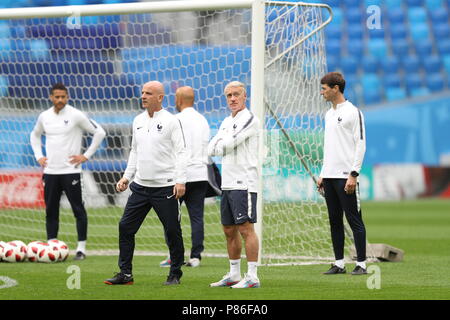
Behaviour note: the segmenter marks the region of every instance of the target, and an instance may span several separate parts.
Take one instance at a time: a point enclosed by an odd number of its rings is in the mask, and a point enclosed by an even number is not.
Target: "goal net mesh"
[[[99,16],[0,20],[0,240],[9,241],[17,239],[26,242],[45,239],[45,207],[43,199],[42,172],[32,154],[29,137],[39,113],[50,107],[49,90],[54,83],[61,82],[68,87],[71,105],[85,112],[105,128],[107,135],[98,151],[83,167],[83,195],[88,214],[88,251],[116,254],[118,249],[118,226],[129,192],[117,193],[113,187],[124,171],[130,148],[132,119],[140,112],[140,90],[145,81],[158,80],[164,84],[166,94],[163,107],[175,114],[175,90],[186,85],[194,88],[196,96],[195,108],[207,118],[214,135],[222,121],[229,113],[222,91],[228,82],[238,80],[248,85],[248,97],[251,97],[252,9],[233,9]],[[326,107],[320,96],[320,78],[327,72],[323,31],[317,31],[328,17],[327,11],[320,7],[290,3],[278,4],[266,3],[265,46],[265,67],[265,89],[264,150],[262,174],[263,195],[262,242],[262,264],[308,263],[327,260],[333,257],[325,203],[316,190],[312,176],[318,176],[322,160],[323,118]],[[226,256],[226,245],[220,221],[220,198],[207,198],[205,210],[205,256]],[[152,209],[136,236],[136,252],[166,256],[167,252],[161,224]],[[61,204],[59,238],[75,249],[77,238],[75,220],[67,200],[63,195]],[[182,227],[187,257],[191,246],[191,229],[186,207],[182,205]],[[84,136],[84,146],[89,144],[91,136]],[[347,237],[346,247],[350,248],[351,240]]]

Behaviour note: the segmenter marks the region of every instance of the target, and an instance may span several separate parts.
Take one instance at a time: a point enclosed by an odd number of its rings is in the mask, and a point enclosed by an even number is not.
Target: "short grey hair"
[[[225,86],[224,90],[224,94],[226,92],[228,88],[233,88],[237,87],[242,88],[245,94],[246,94],[246,88],[245,84],[241,83],[243,82],[235,81],[233,81],[229,83]]]

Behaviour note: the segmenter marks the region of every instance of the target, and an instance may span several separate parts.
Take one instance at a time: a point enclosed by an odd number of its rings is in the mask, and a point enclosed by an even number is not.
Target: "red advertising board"
[[[9,208],[40,208],[45,207],[44,197],[43,193],[42,172],[36,171],[0,171],[0,209]]]

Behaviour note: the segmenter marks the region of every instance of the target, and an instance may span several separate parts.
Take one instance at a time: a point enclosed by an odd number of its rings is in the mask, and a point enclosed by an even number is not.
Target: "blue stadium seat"
[[[334,25],[330,25],[325,28],[325,34],[327,38],[327,41],[332,39],[336,40],[341,39],[343,33],[342,32],[342,28],[339,26]]]
[[[331,40],[326,41],[326,45],[325,43],[327,55],[341,56],[341,44],[340,40],[334,40],[329,39]]]
[[[426,57],[423,61],[424,70],[428,73],[437,73],[441,71],[441,67],[442,67],[441,63],[441,59],[439,56],[435,55],[431,55],[431,56]]]
[[[431,54],[433,49],[431,40],[427,39],[423,39],[420,41],[414,42],[415,50],[417,55],[421,57],[425,57]]]
[[[414,23],[416,24],[411,24],[410,27],[411,36],[414,41],[421,41],[425,39],[428,39],[430,34],[428,24],[426,23]]]
[[[407,74],[419,72],[420,70],[420,62],[418,57],[414,55],[410,55],[403,57],[402,63],[404,72]]]
[[[394,101],[404,99],[407,97],[406,91],[404,88],[398,87],[388,87],[385,92],[386,96],[386,99],[389,101]]]
[[[360,23],[355,23],[351,24],[348,24],[347,27],[347,34],[350,41],[352,42],[355,40],[362,40],[364,36],[364,28],[362,24]]]
[[[391,24],[403,24],[405,21],[405,12],[400,5],[399,7],[395,7],[391,9],[387,10],[387,16],[390,23]]]
[[[360,39],[354,39],[350,41],[347,41],[347,50],[348,54],[357,57],[362,57],[364,54],[364,42]]]
[[[354,75],[357,73],[358,69],[358,60],[355,58],[351,56],[343,56],[341,60],[341,69],[345,76],[346,79],[347,77],[348,76]]]
[[[379,68],[379,61],[376,57],[369,55],[364,55],[361,61],[363,72],[368,73],[374,73],[378,72]]]
[[[351,24],[356,23],[362,24],[361,23],[363,20],[363,15],[359,7],[355,7],[353,8],[349,8],[344,11],[345,12],[345,16],[346,22]]]
[[[387,54],[387,46],[385,40],[380,38],[381,39],[370,39],[368,43],[368,52],[374,56],[380,58],[384,58]]]
[[[412,90],[410,94],[412,97],[416,97],[425,96],[430,94],[430,90],[428,88],[424,87],[419,87],[412,89]]]
[[[376,28],[374,29],[368,29],[368,34],[371,39],[380,39],[384,40],[385,36],[385,32],[384,28]]]
[[[449,39],[450,37],[450,27],[448,23],[434,23],[432,27],[435,39],[439,39],[439,41],[442,39]]]
[[[450,75],[450,54],[448,54],[443,57],[444,70],[445,69],[447,73],[448,74]]]
[[[443,9],[439,10],[430,10],[429,13],[431,20],[432,24],[439,23],[448,23],[449,15],[447,10]]]
[[[346,8],[359,8],[360,6],[360,0],[343,0],[343,3]]]
[[[342,10],[338,7],[336,7],[332,6],[333,14],[333,18],[330,24],[330,25],[334,25],[341,26],[343,22],[343,15]]]
[[[335,71],[339,69],[340,67],[339,62],[341,59],[334,56],[327,56],[327,67],[329,72]]]
[[[444,78],[441,73],[436,73],[434,74],[428,74],[425,79],[426,85],[428,89],[432,92],[438,92],[443,90],[444,88]]]
[[[386,7],[388,10],[389,11],[393,9],[397,9],[402,7],[402,0],[385,0],[384,3]]]
[[[406,3],[408,7],[419,7],[423,5],[423,0],[406,0]]]
[[[3,76],[0,76],[0,97],[3,97],[8,95],[8,78]]]
[[[450,54],[450,39],[445,39],[437,41],[436,46],[437,44],[438,51],[440,55],[445,55]]]
[[[408,20],[411,25],[413,25],[417,23],[426,23],[427,21],[427,16],[426,9],[421,7],[409,7],[407,13],[408,11]]]
[[[444,6],[444,1],[442,0],[425,0],[425,4],[426,8],[430,11],[437,10],[442,10]]]
[[[396,40],[391,42],[391,44],[392,52],[397,56],[402,57],[409,54],[410,50],[410,46],[408,41],[405,39],[396,39]]]
[[[383,79],[384,87],[387,88],[396,88],[401,87],[401,82],[402,84],[401,78],[398,73],[386,73],[388,74],[384,74]]]
[[[384,0],[364,0],[364,5],[366,8],[372,5],[381,6],[381,5]]]
[[[339,0],[325,0],[322,2],[330,6],[333,10],[334,13],[335,9],[339,7],[340,6],[340,2],[342,1]]]
[[[398,40],[399,39],[406,39],[408,34],[406,26],[402,23],[403,24],[397,24],[391,25],[389,29],[390,31],[391,38],[393,42]]]
[[[381,67],[386,74],[389,74],[396,73],[399,71],[400,65],[398,58],[394,56],[390,56],[386,58],[381,60]]]

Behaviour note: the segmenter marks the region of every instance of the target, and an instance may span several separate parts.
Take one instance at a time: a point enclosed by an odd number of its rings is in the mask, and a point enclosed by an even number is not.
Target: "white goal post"
[[[322,162],[323,118],[326,106],[320,96],[320,78],[327,72],[323,28],[332,20],[332,11],[328,5],[317,3],[241,0],[197,1],[193,0],[10,9],[0,9],[0,20],[0,43],[6,47],[0,50],[0,112],[4,118],[0,124],[0,147],[5,156],[0,157],[0,240],[7,241],[19,239],[25,242],[45,239],[45,221],[38,167],[30,152],[26,139],[39,113],[49,107],[48,91],[54,81],[63,82],[69,89],[70,103],[88,114],[107,129],[106,141],[83,170],[83,192],[89,217],[88,248],[102,254],[117,253],[117,226],[127,195],[117,195],[111,187],[123,171],[129,149],[131,119],[139,113],[139,89],[146,80],[159,80],[165,85],[167,96],[164,106],[174,113],[174,90],[181,85],[190,85],[196,90],[196,108],[206,116],[214,133],[228,112],[223,96],[224,85],[229,81],[238,80],[248,84],[250,109],[261,119],[259,162],[260,179],[257,229],[260,239],[260,263],[264,265],[304,264],[330,261],[333,257],[325,203],[315,190],[315,182]],[[205,256],[226,257],[226,248],[219,217],[219,198],[208,199],[205,211]],[[136,237],[138,253],[166,255],[162,228],[154,214],[150,213]],[[73,217],[66,203],[60,215],[60,239],[75,245],[76,237]],[[183,207],[182,225],[187,255],[190,247],[190,227],[188,217]],[[346,247],[348,253],[353,241],[347,236]]]

